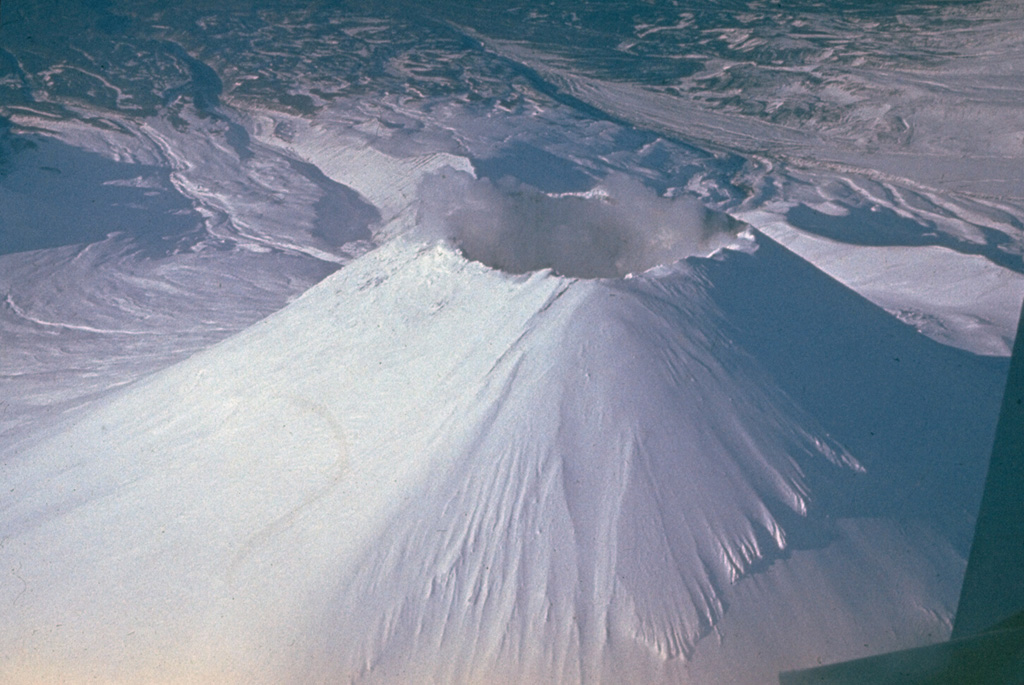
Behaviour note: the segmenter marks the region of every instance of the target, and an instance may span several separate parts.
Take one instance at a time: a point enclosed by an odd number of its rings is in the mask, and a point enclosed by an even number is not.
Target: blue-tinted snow
[[[763,681],[777,671],[941,640],[949,631],[1023,284],[1023,16],[1018,2],[715,2],[395,3],[195,3],[7,1],[0,26],[0,465],[11,490],[0,510],[11,617],[0,652],[11,677],[314,679],[581,680]],[[248,332],[177,367],[174,363],[248,328]],[[291,308],[287,304],[340,267],[341,272]],[[693,258],[738,239],[739,250]],[[789,249],[869,298],[844,288]]]

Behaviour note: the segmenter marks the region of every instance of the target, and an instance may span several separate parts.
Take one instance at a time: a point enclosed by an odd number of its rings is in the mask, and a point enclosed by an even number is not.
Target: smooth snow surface
[[[981,460],[961,461],[962,450],[992,429],[985,391],[1004,369],[930,343],[763,238],[754,254],[728,252],[627,281],[572,280],[543,272],[517,277],[490,270],[447,248],[396,240],[349,265],[278,314],[231,339],[95,405],[88,413],[30,442],[4,463],[4,562],[18,582],[4,585],[6,677],[46,676],[45,666],[74,678],[215,678],[230,681],[596,681],[761,678],[801,663],[819,648],[846,658],[883,646],[873,634],[895,630],[883,643],[918,644],[948,632],[969,537],[969,515],[958,502],[975,500],[983,473]],[[855,359],[860,388],[837,367],[843,395],[802,410],[771,376],[824,373],[822,352],[806,351],[799,366],[771,360],[772,350],[799,331],[773,326],[744,294],[753,285],[779,297],[798,283],[831,293],[854,328],[847,331],[806,305],[788,315],[792,322],[806,316],[844,336],[829,342],[838,353],[864,335],[886,355],[875,367]],[[758,639],[747,621],[726,630],[764,595],[775,612],[787,606],[815,629],[773,639],[770,655],[733,660]],[[916,449],[899,448],[898,427],[884,415],[916,392],[952,387],[979,389],[958,400],[902,406],[902,421],[943,426]],[[854,435],[849,413],[870,396],[882,406],[856,409],[882,433],[866,468],[828,430]],[[849,562],[871,576],[905,568],[905,580],[858,594],[856,582],[830,588],[835,571]],[[958,355],[956,377],[931,388],[920,373]],[[952,479],[972,496],[933,502]],[[893,488],[895,473],[918,481],[916,488]]]
[[[1024,287],[1024,8],[1018,0],[882,3],[716,0],[698,3],[362,3],[358,10],[333,3],[4,0],[0,39],[0,682],[387,683],[769,683],[779,672],[933,643],[950,636]]]

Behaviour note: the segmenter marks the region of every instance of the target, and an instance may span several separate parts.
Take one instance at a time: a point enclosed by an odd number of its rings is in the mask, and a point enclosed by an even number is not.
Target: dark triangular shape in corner
[[[974,635],[1024,610],[1024,312],[1022,312],[1012,357],[984,492],[952,634],[953,639]]]

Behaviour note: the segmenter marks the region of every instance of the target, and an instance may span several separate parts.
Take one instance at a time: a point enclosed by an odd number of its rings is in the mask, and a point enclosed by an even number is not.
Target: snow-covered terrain
[[[948,639],[970,545],[1024,284],[1024,5],[1008,0],[960,4],[913,2],[897,8],[723,0],[691,7],[621,3],[409,5],[204,4],[7,2],[0,18],[0,600],[0,680],[7,682],[607,682],[766,683],[780,672]]]

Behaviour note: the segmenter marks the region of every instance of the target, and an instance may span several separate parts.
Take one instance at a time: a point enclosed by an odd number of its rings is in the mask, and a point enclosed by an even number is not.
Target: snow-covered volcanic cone
[[[779,672],[946,640],[960,591],[1024,285],[1023,5],[1019,2],[781,3],[741,0],[682,3],[207,2],[3,0],[0,46],[0,683],[774,683]]]
[[[0,676],[4,681],[225,682],[765,682],[780,670],[940,640],[949,633],[983,475],[982,452],[993,427],[1004,360],[989,360],[937,345],[761,235],[707,258],[689,257],[628,278],[584,278],[526,265],[512,274],[466,258],[452,242],[412,235],[392,239],[354,261],[266,320],[202,353],[110,395],[0,457],[2,474]],[[580,205],[587,215],[618,220],[596,195]],[[700,233],[712,220],[693,209]]]

